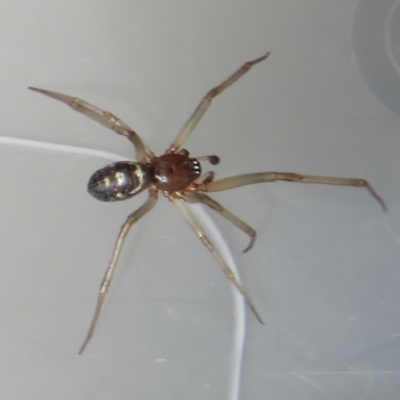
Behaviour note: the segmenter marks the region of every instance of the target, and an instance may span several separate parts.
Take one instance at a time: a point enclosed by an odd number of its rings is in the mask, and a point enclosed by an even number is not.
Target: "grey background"
[[[254,227],[259,235],[255,248],[245,256],[240,253],[248,238],[216,215],[215,219],[236,257],[244,283],[267,322],[264,328],[249,314],[242,380],[242,399],[397,399],[400,388],[399,248],[400,212],[399,166],[400,124],[396,100],[400,80],[395,61],[398,47],[395,20],[398,1],[375,2],[298,0],[278,1],[118,1],[0,2],[1,88],[0,135],[100,149],[132,157],[130,143],[56,102],[25,89],[31,85],[77,95],[120,116],[135,128],[157,153],[163,152],[206,91],[223,80],[244,62],[271,50],[271,56],[217,99],[186,146],[194,155],[219,154],[223,162],[215,169],[220,177],[247,172],[272,170],[368,179],[387,202],[390,212],[384,215],[376,202],[362,189],[279,183],[249,187],[214,196]],[[132,230],[96,333],[82,358],[76,355],[91,318],[97,291],[119,227],[126,215],[141,204],[145,196],[120,204],[100,204],[86,194],[86,182],[91,173],[107,162],[96,158],[0,145],[2,197],[0,211],[0,397],[11,399],[227,399],[233,322],[231,291],[217,265],[168,202],[161,198],[157,208]]]

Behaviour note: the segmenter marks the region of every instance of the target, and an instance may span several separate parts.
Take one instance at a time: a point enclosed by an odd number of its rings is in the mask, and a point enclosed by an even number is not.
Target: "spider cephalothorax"
[[[157,189],[170,192],[183,190],[200,177],[201,173],[201,167],[200,163],[197,159],[189,157],[189,153],[185,151],[179,154],[165,154],[152,160],[151,164],[154,184]]]
[[[246,63],[226,80],[208,92],[181,130],[165,154],[157,157],[137,134],[124,122],[109,112],[100,109],[78,98],[42,89],[30,88],[70,105],[73,109],[80,112],[129,139],[135,147],[137,162],[118,162],[107,166],[93,174],[88,185],[89,192],[96,198],[103,201],[111,201],[126,200],[148,188],[148,199],[141,207],[129,215],[120,230],[111,259],[100,287],[96,309],[87,335],[79,352],[81,354],[92,336],[97,322],[106,293],[111,283],[124,240],[129,230],[134,223],[153,208],[157,200],[159,191],[175,205],[194,230],[199,238],[216,259],[227,277],[243,296],[247,304],[259,322],[263,323],[257,309],[239,281],[226,262],[208,238],[200,224],[183,204],[182,200],[189,203],[200,202],[211,208],[226,218],[250,237],[250,242],[245,251],[251,250],[257,233],[248,225],[204,193],[232,189],[240,186],[266,182],[282,181],[364,187],[370,192],[386,211],[386,207],[383,201],[366,180],[360,179],[315,176],[292,173],[273,172],[251,173],[213,181],[214,175],[211,171],[201,176],[200,160],[205,160],[214,165],[220,161],[216,155],[190,158],[188,151],[180,148],[211,104],[212,99],[236,81],[254,65],[266,59],[270,53]]]

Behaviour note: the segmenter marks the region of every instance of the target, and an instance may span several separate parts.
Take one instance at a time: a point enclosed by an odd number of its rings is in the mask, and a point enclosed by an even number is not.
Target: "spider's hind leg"
[[[158,192],[150,190],[149,193],[149,197],[145,203],[139,208],[128,216],[126,220],[121,227],[120,231],[117,238],[110,262],[107,268],[102,282],[100,286],[96,307],[87,335],[80,349],[78,354],[82,354],[93,334],[102,308],[103,303],[112,280],[125,239],[132,225],[136,222],[154,207],[158,197]]]
[[[28,89],[38,92],[69,105],[73,110],[77,111],[98,122],[102,125],[113,130],[115,132],[128,138],[133,144],[136,150],[136,158],[138,162],[143,162],[146,156],[150,158],[156,157],[153,153],[136,132],[131,129],[125,122],[111,113],[103,110],[79,98],[43,89],[32,87]]]

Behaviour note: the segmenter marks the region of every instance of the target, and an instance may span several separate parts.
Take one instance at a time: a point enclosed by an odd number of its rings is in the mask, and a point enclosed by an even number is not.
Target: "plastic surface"
[[[31,85],[78,96],[123,118],[140,134],[158,155],[166,149],[206,91],[225,79],[244,62],[271,50],[271,56],[216,99],[185,147],[194,155],[218,154],[222,164],[212,168],[221,177],[242,173],[271,170],[368,179],[388,204],[386,215],[364,189],[304,185],[285,182],[252,186],[212,196],[259,231],[255,247],[243,256],[240,251],[248,244],[244,234],[210,212],[227,241],[239,267],[244,284],[267,323],[264,328],[248,313],[240,399],[397,399],[400,388],[399,248],[400,244],[400,123],[395,91],[400,85],[397,63],[396,1],[373,2],[296,0],[285,2],[183,2],[141,1],[118,3],[46,2],[1,4],[0,39],[2,51],[0,135],[101,150],[132,159],[133,150],[127,141],[58,102],[25,89]],[[177,212],[163,199],[131,232],[94,337],[83,356],[76,355],[90,322],[99,286],[119,227],[127,215],[144,201],[145,195],[116,205],[97,202],[86,193],[87,178],[109,161],[86,155],[25,148],[0,142],[1,181],[0,232],[0,397],[14,399],[116,398],[121,399],[230,399],[235,318],[230,286],[216,264]],[[366,40],[367,33],[374,31],[376,40]],[[376,57],[366,58],[367,45]]]

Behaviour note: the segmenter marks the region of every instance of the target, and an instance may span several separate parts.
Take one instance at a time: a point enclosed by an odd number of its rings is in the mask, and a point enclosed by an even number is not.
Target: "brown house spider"
[[[243,296],[248,306],[260,323],[264,324],[261,317],[249,296],[228,265],[205,234],[204,230],[187,208],[183,206],[181,200],[191,203],[203,203],[226,218],[250,237],[250,243],[243,252],[246,252],[252,248],[256,237],[256,231],[203,192],[218,192],[246,185],[265,182],[284,181],[360,187],[365,187],[386,211],[386,204],[365,179],[358,179],[302,175],[295,173],[269,172],[253,173],[230,177],[214,181],[214,173],[210,171],[202,175],[200,161],[207,161],[214,165],[219,164],[219,157],[214,155],[190,158],[187,150],[181,148],[210,105],[213,98],[222,92],[236,81],[254,65],[266,59],[270,54],[269,52],[260,58],[247,62],[225,81],[207,93],[181,130],[169,148],[163,155],[157,157],[137,134],[124,122],[109,112],[100,109],[78,98],[46,90],[30,87],[29,89],[39,92],[70,105],[74,110],[80,112],[129,139],[135,147],[137,162],[118,162],[108,165],[94,173],[89,180],[88,192],[98,200],[109,202],[128,199],[147,189],[149,198],[142,206],[127,217],[119,232],[111,258],[100,287],[96,308],[88,333],[78,353],[83,352],[94,332],[107,291],[111,283],[124,240],[133,224],[153,208],[157,200],[159,191],[177,207],[202,242],[214,257],[227,277]]]

